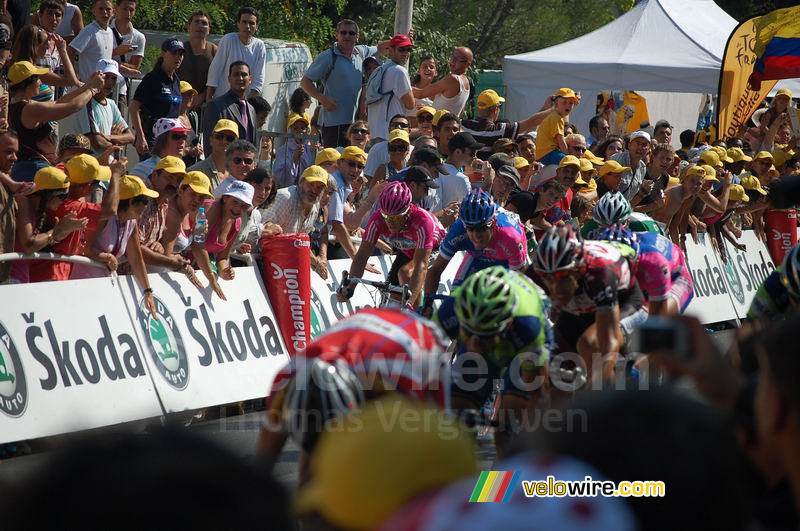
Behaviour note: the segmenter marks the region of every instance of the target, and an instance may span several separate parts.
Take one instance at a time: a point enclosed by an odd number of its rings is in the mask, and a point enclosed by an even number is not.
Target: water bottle
[[[207,234],[207,225],[205,213],[205,209],[202,207],[200,207],[196,218],[195,225],[193,232],[193,242],[196,243],[201,244],[205,243]]]

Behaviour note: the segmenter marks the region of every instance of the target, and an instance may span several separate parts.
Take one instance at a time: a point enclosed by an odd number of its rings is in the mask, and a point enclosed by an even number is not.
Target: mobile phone
[[[132,51],[135,51],[139,49],[138,45],[132,44],[130,46]]]
[[[472,170],[475,172],[483,172],[485,168],[485,162],[477,158],[473,160],[472,165]]]
[[[690,358],[689,345],[689,337],[688,330],[682,321],[652,316],[639,326],[632,336],[632,352],[651,353],[658,351],[666,351],[677,358],[686,359]]]

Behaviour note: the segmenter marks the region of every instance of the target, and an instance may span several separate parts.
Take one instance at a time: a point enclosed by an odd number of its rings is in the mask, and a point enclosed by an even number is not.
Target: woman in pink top
[[[205,203],[208,231],[204,251],[215,255],[217,271],[220,277],[226,280],[233,280],[235,274],[234,270],[229,264],[229,255],[241,227],[241,217],[252,205],[254,194],[254,189],[252,185],[243,181],[233,181],[219,199],[215,201],[209,201]],[[199,256],[197,261],[202,262]]]

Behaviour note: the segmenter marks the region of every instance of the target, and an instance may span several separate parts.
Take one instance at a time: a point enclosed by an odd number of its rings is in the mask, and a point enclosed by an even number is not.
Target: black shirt
[[[655,202],[660,198],[662,190],[666,190],[669,182],[669,176],[665,174],[660,177],[661,178],[654,179],[647,174],[644,180],[652,180],[654,183],[651,192],[641,200],[638,206],[642,206],[651,204]]]
[[[150,146],[154,142],[153,126],[159,118],[178,118],[182,99],[180,88],[180,81],[176,73],[171,80],[161,68],[157,68],[145,75],[137,89],[133,99],[141,104],[140,114],[145,137]]]

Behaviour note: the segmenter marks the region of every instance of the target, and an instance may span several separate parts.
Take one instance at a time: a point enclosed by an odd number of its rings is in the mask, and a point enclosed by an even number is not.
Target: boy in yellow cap
[[[564,139],[565,135],[564,130],[570,112],[580,101],[580,97],[570,88],[560,88],[552,97],[554,108],[539,126],[536,141],[536,151],[540,163],[547,165],[558,164],[568,151],[566,143]]]
[[[295,185],[299,177],[306,168],[314,164],[316,153],[316,147],[307,134],[311,119],[307,114],[290,113],[287,122],[287,133],[294,135],[287,139],[283,146],[277,148],[272,171],[276,181],[276,185],[280,188]]]
[[[326,170],[330,175],[337,170],[337,163],[341,156],[338,150],[334,148],[324,148],[318,152],[315,158],[314,165],[319,166]]]
[[[211,145],[210,154],[204,159],[189,167],[187,171],[201,171],[210,179],[213,189],[219,186],[221,182],[227,178],[229,174],[226,163],[226,150],[228,146],[239,138],[239,126],[234,121],[223,118],[217,121],[212,130],[209,141]]]
[[[598,172],[600,180],[597,186],[597,194],[599,198],[611,191],[618,191],[619,186],[622,178],[622,174],[626,172],[631,171],[631,167],[625,167],[615,160],[608,160],[600,168]]]
[[[367,154],[359,148],[354,146],[348,146],[343,151],[341,157],[337,162],[338,170],[332,175],[336,181],[337,189],[330,199],[328,207],[328,215],[332,233],[348,257],[353,258],[357,252],[350,236],[349,227],[345,226],[344,219],[345,207],[347,200],[353,189],[352,183],[361,176],[367,160]]]

